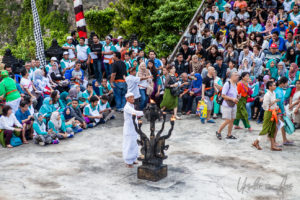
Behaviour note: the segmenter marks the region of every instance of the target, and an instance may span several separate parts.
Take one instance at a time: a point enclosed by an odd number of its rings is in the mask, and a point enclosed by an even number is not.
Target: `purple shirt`
[[[236,84],[234,85],[230,83],[230,89],[229,86],[229,82],[227,81],[224,85],[222,89],[222,95],[225,95],[232,98],[237,98],[238,94],[237,90],[237,86]],[[224,106],[229,107],[226,101],[224,100],[222,104]]]

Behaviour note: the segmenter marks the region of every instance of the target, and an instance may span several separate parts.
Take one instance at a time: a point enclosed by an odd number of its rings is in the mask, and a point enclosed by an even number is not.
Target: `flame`
[[[176,119],[177,118],[173,115],[170,119],[171,121],[175,121]]]
[[[150,99],[150,103],[153,104],[155,104],[155,101],[152,99]]]

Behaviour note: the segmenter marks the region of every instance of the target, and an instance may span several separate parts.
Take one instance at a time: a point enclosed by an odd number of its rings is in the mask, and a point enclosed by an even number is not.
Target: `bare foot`
[[[8,148],[13,148],[13,146],[9,144],[5,146]]]
[[[132,168],[135,167],[131,164],[126,164],[125,166],[128,168]]]
[[[29,144],[29,143],[25,138],[23,141],[23,144]]]
[[[254,130],[252,128],[248,128],[248,131],[251,132]]]

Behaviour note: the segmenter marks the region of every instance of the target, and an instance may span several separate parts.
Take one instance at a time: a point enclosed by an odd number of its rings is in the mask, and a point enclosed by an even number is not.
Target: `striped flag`
[[[87,35],[86,22],[84,16],[82,1],[83,0],[73,0],[74,2],[74,9],[75,13],[76,23],[77,30],[79,37],[83,37],[87,39]]]
[[[42,66],[46,66],[46,61],[45,56],[44,45],[43,41],[42,34],[39,17],[37,9],[35,0],[31,0],[31,5],[33,18],[34,26],[34,37],[36,44],[36,57],[39,59]]]

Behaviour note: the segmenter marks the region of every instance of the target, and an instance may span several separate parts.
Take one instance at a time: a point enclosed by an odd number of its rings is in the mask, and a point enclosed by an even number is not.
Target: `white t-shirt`
[[[127,91],[133,93],[134,95],[134,99],[136,99],[140,98],[141,95],[140,94],[138,85],[140,82],[140,78],[132,75],[130,75],[126,77],[125,80],[127,84]]]
[[[23,77],[24,78],[21,78],[20,84],[24,89],[28,89],[31,93],[33,90],[33,88],[32,83],[30,79],[27,79]]]
[[[235,12],[231,11],[229,12],[231,13],[224,12],[223,14],[223,18],[226,24],[228,25],[229,22],[232,22],[233,18],[237,16],[236,15]]]
[[[69,59],[71,59],[75,58],[75,54],[73,49],[68,49],[69,57]],[[74,45],[72,44],[66,43],[62,46],[65,47],[74,47]]]
[[[82,45],[78,45],[76,46],[77,58],[80,60],[86,61],[88,58],[89,53],[91,52],[89,47],[86,45],[80,46]]]

